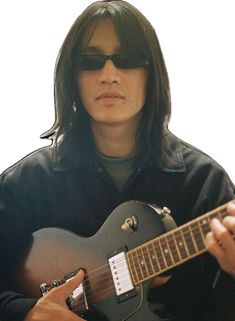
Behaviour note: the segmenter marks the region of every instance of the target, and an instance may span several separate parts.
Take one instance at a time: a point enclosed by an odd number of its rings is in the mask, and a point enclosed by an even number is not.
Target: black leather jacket
[[[167,137],[170,143],[171,149],[169,157],[173,160],[174,165],[166,162],[160,166],[152,161],[145,162],[141,166],[137,163],[132,174],[121,193],[117,191],[109,176],[99,164],[95,156],[91,160],[82,159],[83,155],[70,154],[67,158],[55,162],[52,157],[52,147],[47,147],[34,152],[4,172],[0,179],[0,271],[1,275],[0,316],[1,321],[21,321],[30,307],[35,303],[35,299],[27,299],[15,292],[10,282],[10,273],[14,265],[14,261],[23,246],[25,239],[34,231],[44,227],[54,226],[70,230],[82,236],[89,236],[97,232],[113,209],[119,204],[128,200],[137,200],[154,203],[161,207],[165,206],[169,207],[178,226],[234,198],[234,187],[225,171],[214,160],[195,148],[176,138],[173,134],[169,133]],[[235,281],[228,275],[222,271],[215,287],[214,281],[219,268],[214,258],[208,254],[204,254],[176,269],[170,281],[156,290],[152,290],[150,294],[150,301],[162,301],[169,312],[181,321],[210,321],[221,320],[226,321],[235,319]]]

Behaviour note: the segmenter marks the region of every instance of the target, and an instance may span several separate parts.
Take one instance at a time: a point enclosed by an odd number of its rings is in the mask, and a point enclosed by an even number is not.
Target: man
[[[83,320],[69,309],[66,303],[67,296],[81,283],[84,272],[79,272],[75,278],[51,291],[37,301],[15,292],[14,281],[11,285],[11,271],[15,271],[15,253],[20,253],[31,234],[44,227],[61,227],[84,237],[89,237],[97,232],[114,209],[125,201],[134,200],[169,207],[178,226],[182,225],[234,198],[234,186],[223,169],[208,156],[174,136],[167,128],[170,115],[170,93],[167,73],[160,47],[155,32],[147,20],[136,8],[123,1],[99,1],[89,6],[76,21],[69,32],[60,51],[55,72],[55,94],[56,122],[50,131],[44,135],[54,140],[53,146],[35,152],[2,174],[0,199],[2,247],[0,313],[1,320],[51,320]],[[216,258],[208,254],[204,254],[172,271],[169,275],[159,277],[153,281],[148,298],[155,313],[150,316],[152,320],[230,320],[234,319],[235,263],[235,205],[230,203],[226,216],[222,221],[215,218],[211,221],[211,232],[206,235],[208,249]],[[122,315],[121,303],[113,313],[116,320],[128,318]],[[137,312],[130,320],[140,321]],[[98,320],[99,316],[88,316],[90,320]]]

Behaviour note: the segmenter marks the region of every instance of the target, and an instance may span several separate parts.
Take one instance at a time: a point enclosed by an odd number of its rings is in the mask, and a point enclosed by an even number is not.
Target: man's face
[[[145,67],[134,68],[125,69],[117,68],[111,60],[107,60],[101,69],[93,70],[79,70],[77,76],[77,83],[84,107],[89,115],[92,126],[100,125],[103,126],[134,125],[139,122],[140,117],[140,113],[145,101],[147,77],[147,71]],[[104,19],[98,26],[93,33],[87,45],[83,48],[83,52],[90,55],[94,54],[109,55],[122,54],[123,50],[116,33],[114,25],[110,19]]]

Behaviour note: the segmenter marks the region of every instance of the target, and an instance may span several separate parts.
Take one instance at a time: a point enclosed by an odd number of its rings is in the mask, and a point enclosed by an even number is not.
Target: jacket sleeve
[[[222,270],[221,269],[218,273],[214,283],[213,300],[213,308],[215,317],[214,318],[215,321],[234,321],[235,319],[235,280],[233,277]]]
[[[214,280],[212,288],[212,297],[211,295],[212,303],[211,308],[213,315],[212,321],[235,321],[235,278],[227,273],[221,269],[219,269]],[[213,192],[216,191],[218,195],[222,197],[223,201],[219,200],[220,203],[230,200],[234,199],[235,195],[235,190],[234,185],[231,181],[227,175],[223,175],[221,179],[217,183],[214,187]]]
[[[22,294],[16,292],[12,283],[12,275],[18,271],[14,271],[17,255],[22,247],[27,236],[26,230],[28,229],[21,216],[20,209],[17,205],[12,194],[9,189],[5,186],[4,181],[5,175],[3,174],[0,178],[0,259],[0,321],[23,321],[27,312],[36,303],[36,299],[30,298],[24,298]],[[20,189],[17,193],[21,193]]]

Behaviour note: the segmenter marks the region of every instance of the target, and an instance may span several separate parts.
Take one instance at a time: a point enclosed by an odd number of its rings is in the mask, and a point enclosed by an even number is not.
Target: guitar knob
[[[40,291],[42,296],[43,296],[48,293],[51,289],[52,288],[51,285],[50,285],[46,283],[42,283],[40,286]]]
[[[57,279],[53,281],[52,284],[52,288],[54,288],[59,286],[63,284],[64,282],[64,281],[60,279]]]
[[[130,217],[129,216],[121,226],[121,228],[122,230],[132,232],[136,230],[137,228],[137,218],[134,216]]]
[[[164,206],[162,210],[162,215],[165,216],[170,215],[171,214],[171,210],[167,207]]]

